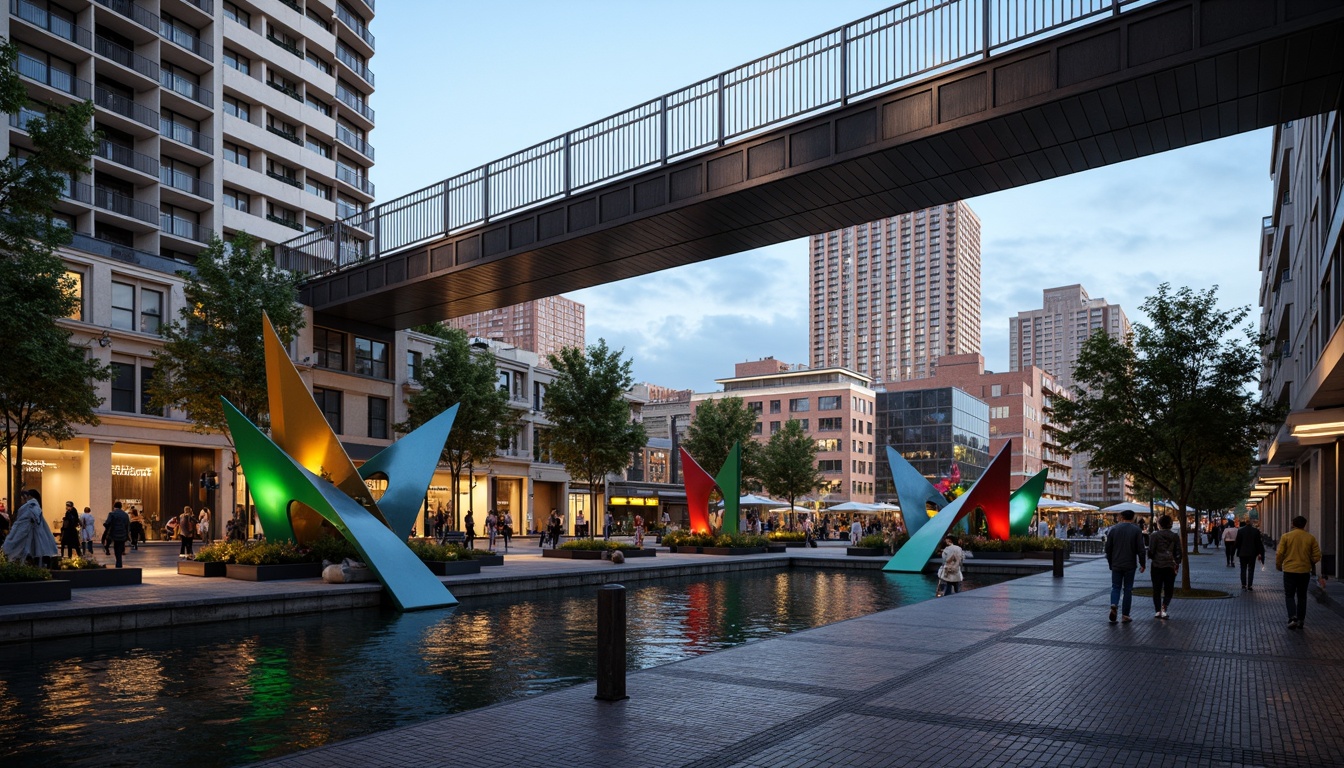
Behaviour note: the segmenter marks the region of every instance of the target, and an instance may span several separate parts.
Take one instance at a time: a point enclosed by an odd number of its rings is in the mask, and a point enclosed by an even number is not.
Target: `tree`
[[[1091,452],[1093,467],[1134,475],[1177,504],[1182,532],[1190,531],[1185,508],[1193,498],[1200,475],[1249,455],[1279,414],[1278,410],[1260,404],[1249,389],[1260,371],[1260,349],[1266,340],[1247,327],[1241,340],[1234,335],[1250,309],[1220,310],[1216,304],[1216,286],[1202,292],[1183,287],[1175,292],[1165,283],[1141,305],[1152,324],[1135,324],[1131,344],[1116,340],[1099,331],[1083,344],[1075,371],[1075,400],[1057,400],[1057,418],[1071,429],[1064,439],[1068,450]],[[1182,589],[1189,589],[1189,569],[1182,569]]]
[[[784,423],[781,429],[773,434],[761,453],[759,464],[759,475],[766,491],[773,496],[786,500],[792,508],[798,498],[815,490],[822,485],[824,479],[816,464],[816,442],[805,433],[799,421],[789,420]]]
[[[408,420],[396,426],[398,432],[407,433],[456,404],[460,406],[440,459],[449,466],[453,491],[451,495],[453,527],[458,527],[457,491],[463,470],[470,472],[475,465],[489,466],[501,441],[511,438],[518,428],[517,415],[509,405],[508,392],[496,386],[495,356],[487,350],[479,351],[472,348],[464,331],[439,325],[434,334],[445,340],[424,364],[420,380],[423,388],[408,399]]]
[[[700,465],[712,474],[716,474],[726,460],[734,443],[741,443],[742,449],[743,477],[756,477],[758,460],[761,447],[752,437],[757,417],[738,396],[712,399],[701,402],[695,413],[682,446],[693,456]]]
[[[588,484],[593,523],[589,531],[597,528],[596,500],[599,487],[607,474],[617,472],[629,465],[632,454],[646,446],[647,438],[643,425],[632,420],[625,394],[633,385],[630,360],[622,360],[623,350],[610,350],[603,338],[595,345],[589,345],[586,351],[571,347],[547,356],[548,364],[559,374],[547,389],[543,405],[544,417],[554,425],[547,433],[550,455],[564,465],[570,476]]]
[[[288,346],[305,323],[302,307],[297,303],[298,275],[275,267],[269,251],[245,233],[239,233],[229,244],[216,237],[196,258],[194,272],[183,271],[185,304],[179,311],[179,318],[165,325],[163,332],[164,346],[155,353],[155,372],[148,388],[152,406],[183,409],[196,432],[224,434],[233,445],[220,400],[224,396],[250,421],[264,430],[268,429],[269,409],[263,335],[263,312],[269,317],[281,341]],[[238,463],[236,453],[229,469],[234,473],[235,489]]]
[[[71,333],[57,322],[75,313],[80,300],[55,249],[70,241],[70,231],[51,218],[51,210],[72,180],[89,171],[89,160],[97,145],[89,130],[94,106],[87,102],[69,107],[47,106],[45,117],[26,115],[26,128],[35,150],[27,153],[13,147],[0,169],[0,338],[5,339],[5,358],[0,370],[0,437],[6,450],[5,487],[8,498],[16,499],[15,472],[21,485],[24,446],[31,440],[57,442],[74,437],[74,424],[99,424],[95,410],[101,402],[91,383],[109,378],[107,367],[70,342]],[[18,56],[16,45],[0,42],[0,112],[18,116],[29,103],[24,87],[13,67]]]

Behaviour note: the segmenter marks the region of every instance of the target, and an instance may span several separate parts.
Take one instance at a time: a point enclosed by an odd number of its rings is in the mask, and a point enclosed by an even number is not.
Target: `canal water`
[[[595,679],[595,588],[527,592],[515,597],[470,598],[454,609],[400,614],[369,609],[0,646],[0,766],[150,766],[162,768],[243,764],[449,714],[578,684]],[[862,571],[784,569],[632,583],[627,589],[629,669],[640,669],[932,598],[936,581],[930,576]],[[463,740],[492,744],[496,736],[462,734]],[[1006,579],[981,575],[972,587]]]

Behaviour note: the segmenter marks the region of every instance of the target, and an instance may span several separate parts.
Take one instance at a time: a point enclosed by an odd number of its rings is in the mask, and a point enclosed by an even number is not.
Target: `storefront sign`
[[[55,469],[59,466],[52,462],[48,462],[44,460],[34,460],[24,459],[22,463],[24,472],[41,473],[47,467]]]
[[[128,465],[115,464],[111,465],[110,472],[112,476],[143,477],[145,478],[152,477],[153,469],[148,467],[136,467]]]

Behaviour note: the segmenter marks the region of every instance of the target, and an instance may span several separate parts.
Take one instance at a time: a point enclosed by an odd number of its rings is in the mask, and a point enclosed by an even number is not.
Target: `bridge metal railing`
[[[965,64],[1122,13],[1155,0],[907,0],[889,8],[504,157],[288,241],[275,249],[278,266],[316,276],[371,260],[639,172],[721,147],[729,142],[847,104],[851,100],[920,81]]]

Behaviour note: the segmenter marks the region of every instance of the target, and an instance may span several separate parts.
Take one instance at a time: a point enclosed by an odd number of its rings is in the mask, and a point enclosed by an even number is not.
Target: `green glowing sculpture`
[[[1009,502],[1009,520],[1011,536],[1024,536],[1030,534],[1030,523],[1035,514],[1041,497],[1044,491],[1048,470],[1041,470],[1011,494]]]
[[[741,442],[735,442],[715,481],[723,495],[724,510],[721,523],[721,532],[734,534],[740,531],[740,519],[741,453]]]

